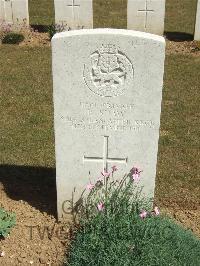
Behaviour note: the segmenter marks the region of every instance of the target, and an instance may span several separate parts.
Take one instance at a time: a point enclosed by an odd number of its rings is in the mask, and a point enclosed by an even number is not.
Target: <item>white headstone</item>
[[[196,21],[195,29],[194,40],[200,41],[200,0],[198,0],[197,6]]]
[[[151,33],[161,35],[163,35],[164,31],[165,6],[165,0],[128,0],[127,13],[127,28],[132,30],[136,30]]]
[[[110,29],[97,29],[93,30],[82,30],[65,32],[57,34],[52,38],[53,60],[54,121],[55,126],[56,164],[57,186],[58,216],[63,217],[62,203],[71,198],[74,186],[79,194],[89,182],[89,171],[92,183],[97,179],[103,169],[109,169],[113,164],[118,167],[117,177],[121,177],[135,165],[139,166],[143,169],[141,185],[144,185],[144,192],[150,196],[154,195],[157,156],[160,120],[165,50],[165,42],[163,37],[134,31]]]
[[[8,24],[21,25],[29,25],[29,19],[28,4],[28,0],[0,0],[0,19],[1,23],[2,21]]]
[[[93,7],[92,0],[54,0],[55,12],[55,23],[58,25],[66,25],[71,29],[93,28]]]

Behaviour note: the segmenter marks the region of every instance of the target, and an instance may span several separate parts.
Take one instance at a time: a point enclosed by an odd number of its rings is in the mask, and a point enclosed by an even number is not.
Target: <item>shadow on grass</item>
[[[16,200],[22,200],[27,202],[33,207],[34,207],[42,212],[45,212],[57,218],[56,207],[56,200],[57,202],[56,193],[56,177],[55,168],[36,167],[28,166],[6,165],[0,165],[0,182],[2,182],[5,191],[9,198]]]
[[[33,25],[35,24],[31,25],[31,27],[34,31],[38,31],[39,33],[43,33],[48,32],[48,30],[51,25]]]
[[[194,38],[195,37],[191,34],[182,32],[165,32],[164,34],[168,40],[176,42],[188,41],[192,41]]]

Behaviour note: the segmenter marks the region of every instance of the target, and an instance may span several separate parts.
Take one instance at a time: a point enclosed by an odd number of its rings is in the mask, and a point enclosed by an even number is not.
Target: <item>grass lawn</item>
[[[49,25],[54,22],[54,0],[29,0],[29,8],[30,24],[33,25]]]
[[[166,0],[166,8],[165,27],[165,31],[170,32],[181,32],[191,34],[193,35],[194,31],[195,22],[196,14],[197,0]]]
[[[1,80],[0,103],[1,117],[0,138],[1,136],[0,147],[0,162],[6,164],[54,166],[54,150],[53,127],[52,85],[51,82],[51,53],[50,49],[44,48],[22,48],[15,46],[0,46],[1,60],[0,58]]]
[[[166,8],[165,27],[165,31],[170,32],[181,32],[191,34],[193,34],[194,30],[196,12],[197,0],[166,0]],[[126,28],[127,0],[93,0],[94,18],[94,27],[107,27],[122,28]],[[29,0],[30,23],[34,25],[48,25],[54,22],[54,5],[53,0]]]
[[[33,165],[55,167],[53,124],[53,115],[51,65],[51,52],[49,47],[33,48],[4,45],[1,48],[0,68],[1,70],[1,87],[0,110],[1,114],[0,141],[0,162],[3,164],[20,165]],[[200,82],[200,57],[179,55],[170,55],[166,57],[165,76],[161,122],[161,128],[157,172],[156,201],[161,205],[166,205],[172,200],[180,206],[190,208],[193,203],[196,207],[200,202],[199,198],[200,192],[199,158],[200,148],[199,140],[200,136],[199,126],[200,102],[199,86]]]
[[[181,55],[171,55],[166,57],[165,68],[165,77],[162,108],[160,140],[159,145],[157,181],[157,197],[162,204],[167,204],[167,198],[170,198],[184,208],[192,208],[192,203],[197,206],[200,204],[200,176],[199,172],[200,144],[200,128],[199,124],[200,114],[200,107],[199,103],[200,99],[199,89],[200,79],[199,73],[200,69],[200,57]]]

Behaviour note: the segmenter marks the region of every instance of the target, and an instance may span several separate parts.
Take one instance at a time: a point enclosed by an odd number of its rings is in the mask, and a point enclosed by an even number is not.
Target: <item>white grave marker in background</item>
[[[116,177],[121,177],[135,165],[139,166],[143,169],[141,183],[144,187],[144,192],[151,197],[154,195],[157,155],[159,132],[165,52],[165,42],[163,37],[134,31],[110,29],[95,29],[64,32],[55,35],[52,40],[53,58],[54,121],[55,125],[56,165],[57,187],[58,213],[59,219],[64,215],[62,207],[63,202],[71,199],[73,189],[76,187],[78,197],[89,181],[89,171],[91,182],[95,182],[103,169],[110,170],[112,165],[116,165],[119,169]]]
[[[163,35],[164,31],[165,6],[165,0],[128,0],[127,11],[127,28],[130,29],[135,30],[152,33],[154,34]]]
[[[59,25],[66,25],[70,28],[72,29],[93,28],[93,7],[92,0],[54,0],[55,12],[55,23]]]
[[[200,41],[200,0],[198,0],[197,7],[196,20],[195,29],[194,40]]]
[[[29,19],[28,4],[28,0],[0,0],[0,21],[3,22],[10,24],[19,25],[29,25]]]

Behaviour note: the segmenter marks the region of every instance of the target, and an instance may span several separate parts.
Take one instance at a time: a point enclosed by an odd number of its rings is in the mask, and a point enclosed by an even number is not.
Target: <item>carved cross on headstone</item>
[[[140,12],[145,12],[145,17],[144,28],[147,29],[147,21],[149,12],[153,12],[156,10],[148,9],[148,0],[146,0],[145,3],[145,9],[141,9],[137,11]]]
[[[74,3],[77,1],[75,0],[71,0],[71,4],[66,5],[69,7],[72,7],[72,11],[73,25],[75,22],[75,12],[74,8],[80,8],[80,4]]]
[[[104,136],[103,149],[103,156],[101,157],[88,157],[84,156],[83,161],[86,162],[99,162],[103,163],[103,171],[108,171],[108,163],[117,163],[126,164],[128,159],[129,158],[109,158],[108,153],[108,142],[109,136]]]
[[[74,8],[75,7],[79,7],[81,6],[75,3],[76,0],[72,0],[72,1],[71,5],[67,5]]]

